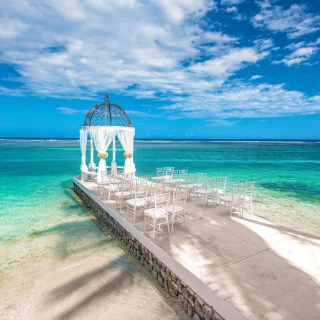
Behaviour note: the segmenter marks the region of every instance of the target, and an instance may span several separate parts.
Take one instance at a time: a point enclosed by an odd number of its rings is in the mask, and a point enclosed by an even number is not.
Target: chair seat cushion
[[[194,184],[182,184],[180,187],[184,189],[192,189],[199,188],[203,186],[204,185],[196,183]]]
[[[167,213],[165,209],[163,208],[152,208],[145,210],[144,213],[149,216],[151,217],[160,218],[166,217]]]
[[[166,182],[167,183],[172,184],[185,182],[185,180],[183,179],[173,179]]]
[[[124,192],[118,191],[120,192],[116,192],[115,195],[115,196],[120,198],[131,197],[131,192],[127,191],[122,191]]]
[[[151,180],[162,180],[166,178],[164,176],[160,176],[158,177],[152,177]]]
[[[220,199],[221,201],[226,202],[240,202],[238,201],[242,200],[243,197],[240,195],[233,195],[235,196],[230,195],[226,195],[222,197],[220,197]]]
[[[119,189],[118,185],[114,185],[110,184],[112,185],[104,185],[103,188],[107,190],[118,190]]]
[[[180,213],[184,211],[184,208],[182,206],[176,205],[169,205],[167,209],[167,212],[170,213]]]
[[[137,198],[136,199],[132,199],[126,200],[126,203],[132,206],[141,207],[139,206],[144,206],[148,203],[147,202],[145,199],[141,198],[142,199]]]
[[[146,193],[146,191],[142,190],[138,190],[134,193],[137,195],[145,195]]]
[[[201,194],[214,194],[215,192],[214,188],[212,189],[206,189],[208,190],[204,189],[196,189],[196,191],[194,192]]]

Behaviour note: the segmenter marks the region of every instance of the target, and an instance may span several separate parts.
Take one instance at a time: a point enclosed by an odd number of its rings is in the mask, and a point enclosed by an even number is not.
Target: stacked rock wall
[[[74,182],[74,190],[84,203],[93,209],[95,216],[101,221],[110,229],[115,236],[121,240],[128,249],[129,252],[138,259],[140,263],[148,269],[157,280],[160,285],[171,295],[176,298],[184,310],[192,319],[211,320],[223,320],[223,318],[197,294],[182,281],[150,251],[146,248],[137,240],[124,228],[116,221],[98,204],[79,187]]]

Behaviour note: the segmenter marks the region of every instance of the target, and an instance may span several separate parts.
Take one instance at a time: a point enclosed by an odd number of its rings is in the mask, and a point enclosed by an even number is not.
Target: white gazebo
[[[82,157],[81,166],[81,176],[87,175],[93,172],[97,169],[97,181],[101,182],[101,172],[107,170],[106,161],[108,155],[107,151],[112,142],[112,148],[113,148],[111,168],[111,173],[116,174],[117,170],[116,155],[116,136],[124,149],[125,164],[124,165],[124,173],[135,173],[136,169],[133,160],[133,150],[135,130],[132,126],[129,118],[124,110],[118,105],[110,102],[108,94],[106,94],[105,101],[92,107],[86,115],[83,126],[80,131],[80,145]],[[88,135],[90,138],[90,161],[88,167],[86,163],[86,151],[88,139]],[[98,169],[94,161],[94,147],[98,154],[99,159]]]

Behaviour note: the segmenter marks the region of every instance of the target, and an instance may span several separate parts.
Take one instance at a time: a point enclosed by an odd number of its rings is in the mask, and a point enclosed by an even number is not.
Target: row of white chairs
[[[253,191],[254,193],[255,182],[232,183],[232,191],[230,194],[226,194],[226,189],[227,177],[218,177],[208,178],[206,173],[188,174],[188,170],[175,170],[174,167],[156,168],[157,176],[150,179],[162,184],[162,190],[186,190],[188,193],[188,197],[195,196],[197,200],[203,200],[205,209],[209,202],[229,205],[230,209],[230,218],[234,208],[239,209],[240,214],[243,216],[243,211],[246,204],[249,204],[250,208],[250,213],[252,213]]]
[[[185,190],[188,194],[188,198],[194,196],[198,199],[204,199],[204,209],[205,209],[210,200],[214,203],[217,202],[218,198],[224,195],[227,181],[227,177],[218,177],[208,178],[206,173],[202,173],[188,174],[188,170],[172,170],[166,175],[162,176],[163,178],[159,180],[159,176],[151,178],[151,180],[156,182],[161,185],[164,191],[178,190]],[[178,171],[177,175],[171,174],[175,171]]]
[[[173,232],[174,222],[179,219],[182,219],[186,228],[185,206],[183,204],[192,196],[204,200],[204,209],[209,202],[229,205],[230,209],[230,218],[234,208],[238,208],[242,217],[245,204],[249,202],[252,213],[252,199],[255,182],[249,182],[232,185],[232,194],[225,194],[227,177],[223,177],[207,178],[205,173],[187,175],[184,179],[174,179],[170,178],[148,181],[144,179],[136,178],[131,174],[121,174],[114,176],[107,173],[102,173],[100,188],[100,196],[104,197],[105,201],[111,204],[115,204],[116,209],[119,209],[121,214],[125,213],[121,210],[126,207],[126,218],[135,225],[137,216],[144,216],[144,231],[147,232],[147,227],[152,225],[152,237],[155,238],[155,233],[157,228],[161,230],[161,225],[167,224],[169,234]],[[170,199],[172,193],[172,204],[170,204]],[[105,193],[103,196],[103,189]]]
[[[126,213],[126,219],[136,225],[137,216],[144,216],[144,230],[147,234],[147,227],[152,225],[152,237],[155,237],[156,228],[161,229],[161,225],[166,224],[170,235],[173,231],[174,225],[177,220],[183,220],[186,229],[185,209],[181,204],[187,200],[188,192],[175,190],[172,196],[172,205],[170,202],[171,192],[164,192],[164,190],[159,188],[159,183],[151,182],[147,180],[134,177],[132,174],[122,174],[114,176],[102,172],[101,181],[98,185],[99,192],[104,201],[112,205],[114,204],[116,209],[122,214]],[[126,212],[122,210],[126,206]]]
[[[255,186],[255,182],[253,181],[253,182],[232,183],[232,192],[219,198],[220,204],[225,204],[229,206],[229,210],[230,218],[231,218],[233,211],[234,208],[239,210],[240,213],[243,218],[243,212],[246,205],[247,203],[250,207],[250,213],[252,213],[253,197],[254,190]]]

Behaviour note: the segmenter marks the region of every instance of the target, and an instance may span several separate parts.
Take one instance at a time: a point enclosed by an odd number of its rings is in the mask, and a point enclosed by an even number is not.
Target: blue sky
[[[87,110],[104,99],[104,95],[107,90],[112,101],[122,106],[127,112],[136,130],[136,137],[142,138],[311,139],[320,139],[320,1],[278,0],[166,0],[159,1],[133,0],[102,1],[98,0],[40,1],[15,0],[3,3],[0,15],[0,137],[77,137]]]

